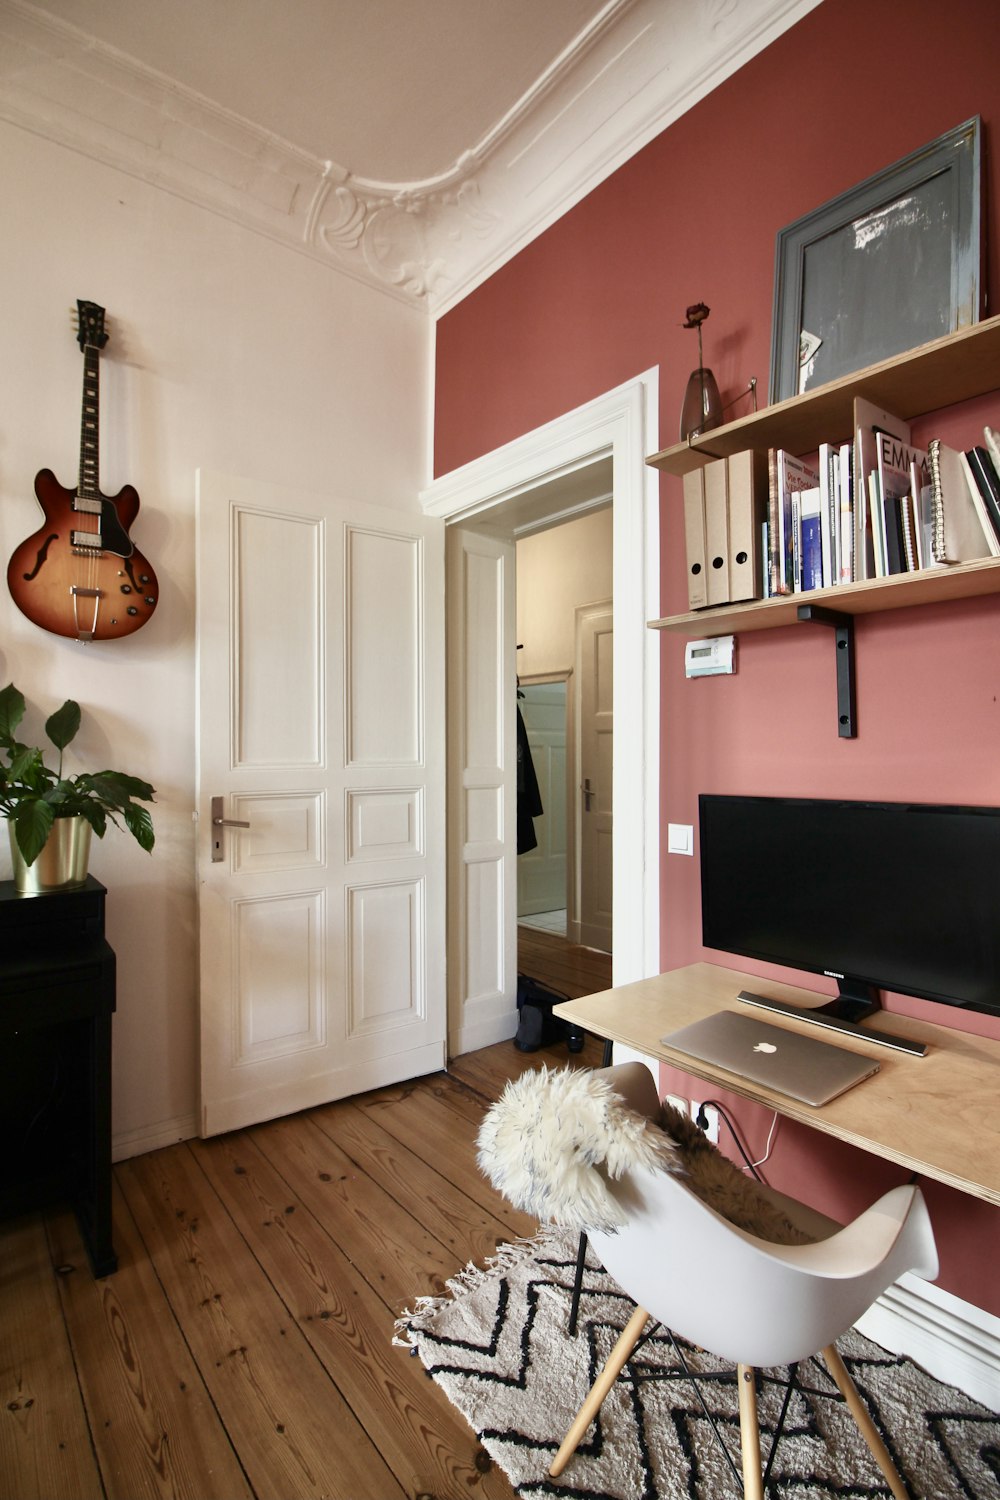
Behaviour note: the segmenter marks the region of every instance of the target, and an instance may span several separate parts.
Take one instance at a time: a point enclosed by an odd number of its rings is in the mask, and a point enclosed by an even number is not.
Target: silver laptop
[[[660,1038],[663,1044],[678,1052],[719,1067],[812,1106],[823,1105],[879,1070],[879,1064],[870,1058],[826,1042],[757,1020],[755,1016],[722,1010]]]

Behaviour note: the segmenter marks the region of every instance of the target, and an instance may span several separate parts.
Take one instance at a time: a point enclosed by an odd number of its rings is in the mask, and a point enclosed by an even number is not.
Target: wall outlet
[[[708,1140],[717,1145],[719,1141],[719,1117],[718,1110],[710,1104],[702,1105],[693,1100],[690,1107],[691,1117],[697,1122],[699,1111],[703,1109],[708,1123],[707,1128],[704,1132]]]
[[[664,1097],[664,1102],[671,1105],[682,1114],[686,1116],[690,1115],[690,1105],[688,1100],[680,1096],[668,1093]]]

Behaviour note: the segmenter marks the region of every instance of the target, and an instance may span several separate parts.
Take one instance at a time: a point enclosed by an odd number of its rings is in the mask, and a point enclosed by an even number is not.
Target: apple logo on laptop
[[[754,1045],[753,1052],[760,1053],[772,1054],[777,1051],[777,1047],[773,1044],[765,1041],[761,1041]]]

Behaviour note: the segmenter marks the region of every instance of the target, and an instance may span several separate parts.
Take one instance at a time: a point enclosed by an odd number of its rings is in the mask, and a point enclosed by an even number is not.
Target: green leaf
[[[129,797],[141,800],[153,800],[156,790],[147,782],[126,773],[106,770],[95,774],[97,779],[102,781],[109,780],[113,782]]]
[[[0,741],[8,744],[14,739],[14,732],[24,716],[25,710],[25,699],[12,682],[0,691]]]
[[[99,838],[103,838],[106,830],[107,822],[105,811],[98,803],[84,800],[80,800],[77,810],[79,814],[87,820],[94,832]]]
[[[12,752],[7,773],[8,782],[22,782],[33,788],[44,787],[47,783],[50,776],[43,764],[40,751],[32,747],[17,745]]]
[[[81,711],[79,705],[73,700],[67,700],[46,722],[45,728],[50,741],[61,751],[73,740],[79,729],[81,720]]]
[[[151,816],[148,810],[130,802],[122,811],[122,815],[128,828],[142,848],[148,852],[154,847],[155,839]]]
[[[50,805],[39,799],[21,803],[13,820],[17,845],[27,865],[33,864],[43,848],[54,820],[54,814]]]

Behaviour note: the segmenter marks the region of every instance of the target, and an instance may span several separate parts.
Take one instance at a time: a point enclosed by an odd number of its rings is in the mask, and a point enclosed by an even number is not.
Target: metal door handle
[[[213,829],[234,828],[250,828],[249,821],[230,819],[223,816],[224,798],[219,796],[211,798],[211,820]],[[223,834],[219,832],[213,834],[211,862],[220,862],[224,859]]]
[[[584,806],[584,810],[590,812],[590,801],[597,793],[590,787],[590,780],[588,776],[585,780],[581,789],[583,793],[585,801]]]

